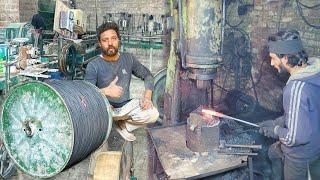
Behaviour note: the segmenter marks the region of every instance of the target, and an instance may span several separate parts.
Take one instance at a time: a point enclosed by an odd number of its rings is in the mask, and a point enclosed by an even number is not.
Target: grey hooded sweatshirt
[[[309,58],[309,65],[294,74],[291,75],[283,91],[283,103],[285,123],[284,127],[280,127],[277,131],[281,142],[281,148],[286,158],[290,159],[291,161],[302,162],[309,162],[320,157],[320,60],[319,56],[314,58]]]

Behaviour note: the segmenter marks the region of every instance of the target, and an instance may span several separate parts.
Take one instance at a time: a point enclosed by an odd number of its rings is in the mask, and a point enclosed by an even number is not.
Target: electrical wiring
[[[309,9],[313,9],[320,8],[320,4],[317,4],[313,6],[308,6],[302,3],[298,0],[296,1],[302,6]]]
[[[252,64],[252,57],[247,55],[252,53],[252,48],[250,39],[249,35],[242,29],[238,27],[244,22],[244,21],[243,17],[236,25],[231,25],[227,19],[226,17],[226,25],[227,25],[231,28],[226,29],[226,32],[229,31],[241,33],[239,34],[246,39],[244,39],[244,44],[240,44],[243,46],[247,46],[245,47],[246,55],[240,54],[245,52],[237,52],[231,53],[232,59],[241,59],[245,61],[242,61],[242,69],[241,71],[245,73],[249,73],[246,75],[249,76],[252,83],[252,86],[249,88],[244,88],[244,90],[248,90],[253,89],[256,101],[258,102],[258,99],[255,87],[257,83],[254,82],[252,75],[252,70],[251,72]],[[223,83],[222,87],[218,87],[224,91],[226,90],[224,86],[225,86],[225,82],[229,73],[226,73],[226,77],[224,77]],[[260,76],[259,79],[261,79],[262,69],[263,63],[265,62],[262,62],[259,72],[260,72]],[[236,40],[234,44],[231,45],[236,46]],[[220,101],[221,101],[222,92],[220,98],[219,102]],[[238,49],[239,51],[239,48],[231,48],[234,49]],[[232,68],[231,64],[230,66],[230,70]],[[244,3],[240,1],[238,1],[241,3]],[[240,38],[239,36],[238,39]]]
[[[239,22],[234,25],[230,23],[227,17],[227,15],[226,13],[226,17],[225,22],[228,26],[232,28],[236,28],[240,26],[244,21],[242,17],[240,21],[241,22]],[[228,12],[228,9],[231,3],[232,2],[230,2],[226,4],[226,8],[225,11]],[[240,0],[239,2],[242,4],[242,3]],[[239,0],[235,1],[238,2],[238,1]],[[230,15],[231,14],[228,15],[229,17]]]
[[[320,7],[320,4],[313,6],[310,7],[303,4],[298,0],[296,0],[297,5],[297,9],[300,16],[305,23],[311,27],[315,28],[316,29],[320,29],[320,24],[313,24],[309,22],[303,13],[302,8],[302,6],[305,7],[309,9],[314,9]]]
[[[279,31],[281,27],[281,22],[283,11],[284,11],[286,7],[288,2],[290,1],[288,0],[284,0],[278,13],[278,19],[276,27],[277,31]]]

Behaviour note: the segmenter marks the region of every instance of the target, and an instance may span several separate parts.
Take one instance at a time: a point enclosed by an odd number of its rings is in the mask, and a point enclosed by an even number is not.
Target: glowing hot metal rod
[[[244,123],[255,127],[259,127],[259,125],[252,123],[239,119],[223,114],[219,112],[213,111],[214,110],[203,109],[202,112],[206,114],[212,115],[218,117],[229,119]]]

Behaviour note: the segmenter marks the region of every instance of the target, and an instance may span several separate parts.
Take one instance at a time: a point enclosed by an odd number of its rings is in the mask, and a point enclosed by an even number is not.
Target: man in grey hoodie
[[[260,123],[260,132],[266,136],[279,140],[269,147],[268,155],[272,163],[273,179],[294,179],[301,180],[310,177],[314,179],[319,179],[319,171],[312,169],[317,167],[320,154],[320,64],[320,58],[308,58],[307,54],[303,49],[302,43],[298,32],[293,30],[284,30],[268,37],[269,56],[271,57],[271,65],[278,70],[279,73],[288,72],[290,77],[283,90],[283,100],[284,116],[274,120],[270,120]]]

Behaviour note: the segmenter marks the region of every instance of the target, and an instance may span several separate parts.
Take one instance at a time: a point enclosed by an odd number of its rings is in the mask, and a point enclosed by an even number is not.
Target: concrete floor
[[[147,138],[147,132],[145,128],[142,128],[134,131],[135,137],[136,135],[137,140],[133,142],[133,164],[134,176],[139,180],[147,180],[147,166],[148,162],[147,155],[148,157]],[[91,180],[93,175],[90,175],[90,156],[84,160],[68,169],[49,179],[54,180]],[[131,98],[139,98],[143,95],[144,89],[144,82],[136,78],[133,77],[130,89],[131,93]],[[109,143],[107,144],[109,145],[108,149],[111,150],[119,149],[119,147],[124,143],[123,139],[119,136],[117,132],[112,131],[108,139]],[[18,174],[9,179],[16,180],[32,180],[36,178],[28,176],[18,171]],[[102,150],[105,151],[104,147]]]

